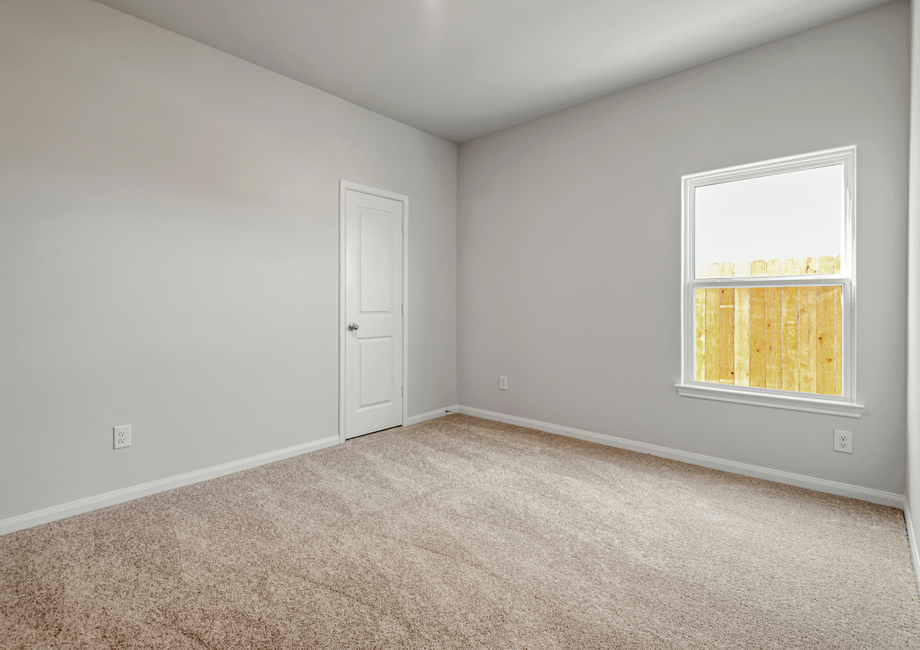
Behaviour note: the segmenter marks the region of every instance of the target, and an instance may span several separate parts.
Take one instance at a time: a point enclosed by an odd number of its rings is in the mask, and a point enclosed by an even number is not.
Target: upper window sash
[[[682,280],[684,284],[689,281],[711,280],[715,278],[695,278],[695,252],[696,248],[695,229],[695,191],[698,187],[757,178],[765,176],[805,170],[832,165],[843,165],[844,198],[843,209],[844,214],[841,270],[833,276],[855,278],[855,222],[854,218],[856,195],[856,146],[848,146],[823,151],[682,176],[682,236],[683,240],[682,261]],[[783,276],[753,276],[757,278],[772,277],[815,277],[810,274],[806,276],[797,275]]]

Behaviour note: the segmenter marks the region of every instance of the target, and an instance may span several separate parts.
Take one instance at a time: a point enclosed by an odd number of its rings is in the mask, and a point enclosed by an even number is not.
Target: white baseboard
[[[917,581],[918,591],[920,591],[920,552],[918,549],[916,533],[913,527],[910,514],[909,503],[905,500],[904,513],[911,557],[915,575]]]
[[[288,458],[335,445],[340,442],[337,435],[319,440],[235,461],[94,496],[9,518],[0,521],[0,535],[6,534],[102,508],[157,493],[166,491]]]
[[[460,413],[593,442],[733,473],[771,481],[903,509],[905,505],[904,495],[868,488],[747,464],[665,447],[543,422],[459,405]]]
[[[439,409],[438,409],[414,416],[410,416],[407,420],[408,426],[416,424],[441,417],[449,413],[457,413],[460,406],[454,405]]]

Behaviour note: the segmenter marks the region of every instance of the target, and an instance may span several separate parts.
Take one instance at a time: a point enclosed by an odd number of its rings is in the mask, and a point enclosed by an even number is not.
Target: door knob
[[[356,331],[360,328],[359,327],[358,325],[354,323],[350,323],[348,326],[348,330],[351,331]]]

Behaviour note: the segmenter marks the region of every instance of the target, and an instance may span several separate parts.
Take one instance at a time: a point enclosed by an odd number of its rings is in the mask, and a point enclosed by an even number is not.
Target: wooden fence
[[[842,395],[841,287],[773,287],[696,289],[696,377],[698,381],[832,395]],[[696,268],[697,277],[742,277],[840,273],[840,257],[828,257],[760,261],[701,265]]]

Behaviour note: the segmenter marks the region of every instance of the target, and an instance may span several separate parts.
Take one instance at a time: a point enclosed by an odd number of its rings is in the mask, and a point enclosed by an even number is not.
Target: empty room
[[[894,0],[0,0],[0,648],[327,649],[900,649],[920,646],[920,2]]]

